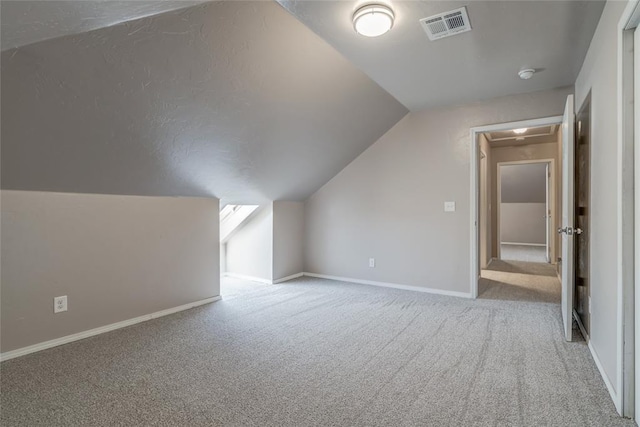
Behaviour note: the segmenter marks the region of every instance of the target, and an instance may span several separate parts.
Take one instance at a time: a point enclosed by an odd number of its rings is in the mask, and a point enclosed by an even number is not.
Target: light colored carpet
[[[234,297],[241,296],[245,294],[250,293],[267,288],[269,285],[263,283],[245,280],[232,277],[221,277],[221,285],[220,292],[223,299],[227,299]]]
[[[253,292],[239,292],[215,303],[0,364],[2,426],[313,426],[632,426],[632,421],[619,418],[584,342],[567,343],[562,339],[557,287],[551,275],[534,276],[527,264],[505,264],[510,272],[486,271],[481,296],[477,301],[306,278],[279,285],[255,287]]]
[[[544,247],[523,245],[501,244],[500,247],[500,255],[502,260],[520,261],[527,262],[547,263],[546,252],[546,248]]]

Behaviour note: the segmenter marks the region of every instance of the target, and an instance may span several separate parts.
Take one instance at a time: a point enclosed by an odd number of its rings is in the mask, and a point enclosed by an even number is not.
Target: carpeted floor
[[[219,426],[466,426],[632,426],[632,421],[619,418],[584,342],[565,343],[562,338],[557,278],[539,266],[502,261],[483,273],[481,297],[477,301],[306,278],[279,285],[247,287],[212,304],[0,364],[2,426]]]
[[[546,251],[546,247],[524,245],[506,244],[500,244],[500,256],[502,260],[518,261],[542,263],[547,263]]]

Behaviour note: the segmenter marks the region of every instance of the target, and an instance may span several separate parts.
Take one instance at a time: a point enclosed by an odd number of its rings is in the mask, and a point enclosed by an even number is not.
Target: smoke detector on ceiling
[[[470,31],[471,27],[465,6],[462,8],[442,13],[421,19],[419,21],[431,41],[437,40],[442,38],[451,36],[465,32]]]
[[[528,80],[529,79],[533,76],[536,71],[535,69],[523,69],[518,72],[519,77],[524,80]]]

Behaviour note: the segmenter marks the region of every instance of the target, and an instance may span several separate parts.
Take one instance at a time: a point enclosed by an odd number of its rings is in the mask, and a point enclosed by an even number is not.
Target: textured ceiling
[[[3,0],[0,3],[1,24],[0,29],[2,50],[25,45],[57,37],[84,32],[168,11],[188,7],[202,2],[205,0],[156,0],[116,1],[74,0],[60,1],[54,0],[38,1],[19,0],[15,1]]]
[[[341,170],[407,113],[406,108],[275,2],[214,2],[84,33],[57,38],[2,52],[1,74],[2,84],[2,189],[154,195],[217,196],[227,203],[258,203],[268,200],[303,200]]]
[[[322,37],[412,111],[437,106],[465,103],[507,95],[561,87],[574,84],[604,6],[603,1],[391,1],[397,18],[392,30],[379,38],[368,38],[355,34],[351,21],[352,12],[364,1],[341,1],[277,0],[302,22]],[[419,19],[457,8],[467,5],[472,31],[431,42],[419,24]],[[516,73],[522,68],[533,68],[540,71],[529,81],[520,80]]]
[[[561,128],[559,125],[550,125],[533,128],[528,128],[526,132],[522,134],[516,134],[511,130],[506,131],[488,132],[485,135],[492,149],[493,148],[512,146],[517,146],[534,144],[555,143],[558,141],[558,134]]]

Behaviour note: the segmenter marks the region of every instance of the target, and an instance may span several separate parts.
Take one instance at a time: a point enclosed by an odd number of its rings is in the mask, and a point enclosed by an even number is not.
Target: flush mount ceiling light
[[[391,8],[385,5],[379,4],[368,4],[356,10],[352,18],[355,31],[359,34],[369,37],[376,37],[386,33],[392,28],[394,22],[395,16]]]
[[[520,71],[519,70],[518,74],[521,79],[526,80],[530,79],[534,74],[535,73],[535,69],[524,69]]]
[[[518,135],[523,134],[526,132],[527,132],[528,128],[521,128],[517,129],[514,129],[513,132]]]

